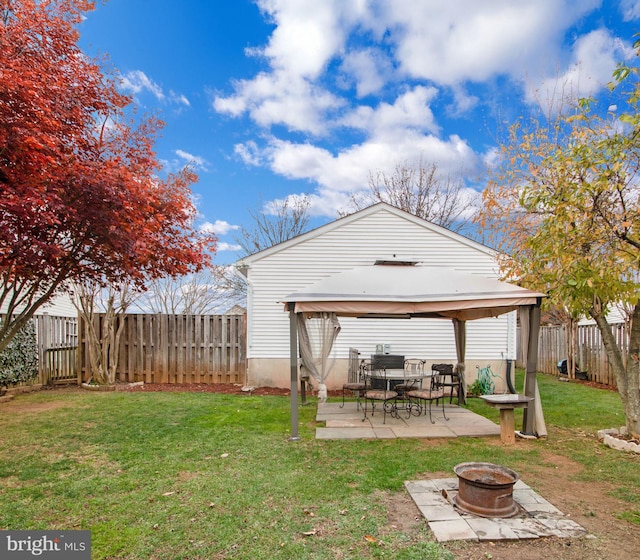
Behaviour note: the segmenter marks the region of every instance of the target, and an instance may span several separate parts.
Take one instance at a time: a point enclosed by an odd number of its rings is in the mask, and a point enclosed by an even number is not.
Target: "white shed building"
[[[498,278],[496,253],[488,247],[384,203],[380,203],[242,259],[237,265],[248,279],[247,312],[248,385],[288,387],[290,378],[289,345],[289,319],[282,302],[286,296],[334,274],[381,261],[408,261],[439,268],[456,270],[491,278]],[[452,322],[439,319],[421,319],[408,321],[387,319],[361,319],[340,317],[341,331],[334,346],[335,366],[326,383],[329,389],[338,389],[347,378],[349,348],[357,348],[363,358],[375,353],[377,345],[385,343],[387,352],[427,360],[426,364],[457,361]],[[467,382],[472,383],[476,375],[476,366],[491,365],[493,372],[501,377],[504,383],[507,360],[514,360],[516,351],[516,314],[512,312],[498,317],[471,321],[467,327]]]

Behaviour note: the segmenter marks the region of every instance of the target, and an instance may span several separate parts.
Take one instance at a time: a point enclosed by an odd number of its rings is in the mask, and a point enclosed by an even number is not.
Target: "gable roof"
[[[430,230],[492,256],[496,254],[494,250],[469,238],[395,207],[384,202],[379,202],[362,210],[336,220],[305,233],[243,258],[235,264],[239,267],[243,267],[279,252],[290,248],[367,217],[383,212],[390,213]]]

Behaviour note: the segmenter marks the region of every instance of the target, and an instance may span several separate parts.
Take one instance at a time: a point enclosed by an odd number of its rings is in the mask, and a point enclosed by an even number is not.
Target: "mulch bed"
[[[116,387],[116,391],[133,392],[189,392],[212,393],[243,395],[263,395],[290,396],[290,388],[268,387],[256,387],[249,390],[243,390],[243,385],[231,383],[210,383],[176,384],[148,383],[137,385],[133,385],[125,383],[119,383]],[[617,391],[617,387],[594,382],[578,380],[571,380],[571,382],[606,390]],[[330,390],[327,395],[334,397],[338,397],[342,394],[341,390]],[[313,396],[308,393],[307,396]]]
[[[593,381],[589,381],[573,379],[569,381],[572,383],[580,384],[599,389],[612,391],[617,392],[617,387],[612,385],[605,384]]]
[[[290,393],[290,389],[270,387],[261,387],[244,390],[242,384],[222,383],[209,384],[205,383],[183,384],[152,384],[133,385],[125,384],[117,386],[117,390],[128,392],[190,392],[230,394],[245,395],[267,395],[288,396]]]
[[[116,390],[128,392],[192,392],[230,394],[239,395],[261,395],[290,396],[290,388],[266,387],[259,387],[243,390],[243,386],[239,384],[227,383],[217,383],[211,384],[205,383],[183,384],[163,384],[147,383],[138,385],[122,384],[116,385]],[[329,390],[328,395],[333,397],[342,396],[342,390]],[[307,392],[307,396],[314,396],[314,395]]]

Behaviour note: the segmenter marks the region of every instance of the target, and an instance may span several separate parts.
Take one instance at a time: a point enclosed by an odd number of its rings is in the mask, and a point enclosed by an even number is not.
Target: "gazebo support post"
[[[290,441],[297,441],[301,439],[298,432],[299,423],[298,418],[298,349],[297,340],[298,336],[297,329],[297,316],[295,312],[295,303],[291,302],[288,305],[289,310],[290,328],[290,384],[291,430]]]
[[[524,392],[525,396],[535,398],[523,412],[523,433],[527,435],[536,435],[535,425],[536,389],[537,384],[536,382],[538,351],[538,340],[541,314],[540,307],[540,300],[538,303],[529,307],[528,321],[528,334],[527,355],[524,357],[526,362]]]

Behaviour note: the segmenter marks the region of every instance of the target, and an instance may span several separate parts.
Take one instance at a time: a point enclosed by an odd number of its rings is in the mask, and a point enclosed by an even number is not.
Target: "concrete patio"
[[[450,499],[458,493],[458,478],[407,481],[404,486],[420,511],[438,542],[457,540],[488,541],[534,539],[551,536],[569,538],[585,537],[587,533],[585,529],[570,519],[519,479],[513,487],[513,499],[518,508],[516,514],[507,518],[482,517],[461,511]],[[407,418],[406,412],[401,412],[399,419],[387,415],[385,425],[380,408],[372,417],[369,409],[367,417],[363,423],[363,409],[357,410],[356,403],[352,401],[340,408],[340,402],[319,403],[316,420],[325,423],[325,427],[316,428],[316,439],[380,439],[403,438],[442,438],[500,436],[500,426],[477,414],[453,404],[445,404],[446,421],[440,407],[431,409],[435,423],[430,423],[429,414]]]
[[[405,438],[444,438],[500,436],[500,427],[489,420],[466,409],[453,404],[445,404],[445,411],[448,421],[443,417],[441,406],[432,408],[432,416],[436,423],[431,423],[428,414],[407,418],[407,412],[401,411],[399,419],[387,415],[384,425],[382,411],[379,407],[373,416],[369,407],[367,419],[363,422],[363,409],[356,410],[356,401],[345,402],[344,408],[340,408],[341,402],[319,403],[316,420],[325,423],[325,427],[316,428],[316,439],[382,439]]]

